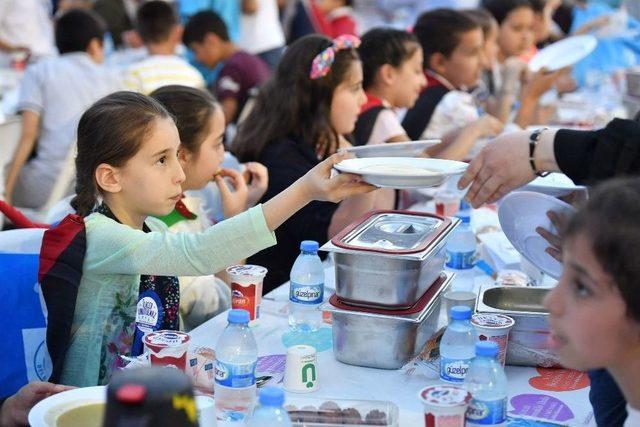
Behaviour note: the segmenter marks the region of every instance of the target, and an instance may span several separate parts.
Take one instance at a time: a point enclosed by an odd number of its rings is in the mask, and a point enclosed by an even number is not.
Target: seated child
[[[146,59],[134,64],[128,68],[125,74],[125,88],[147,95],[159,87],[175,84],[199,88],[205,88],[205,82],[200,72],[185,60],[176,55],[176,49],[180,42],[182,31],[177,15],[171,4],[161,0],[154,0],[142,4],[137,11],[137,30],[144,43],[149,55]]]
[[[330,177],[333,165],[347,156],[340,154],[328,158],[272,199],[207,229],[201,233],[168,233],[163,222],[153,218],[170,214],[181,197],[185,176],[179,160],[180,135],[169,112],[153,99],[134,92],[117,92],[98,101],[83,114],[78,125],[78,152],[76,160],[76,195],[71,204],[84,220],[86,247],[69,341],[62,368],[61,382],[68,385],[89,386],[107,383],[121,355],[131,355],[133,338],[136,334],[136,307],[140,289],[162,289],[163,300],[155,303],[164,310],[160,328],[178,329],[179,290],[176,276],[202,276],[212,274],[224,267],[276,243],[273,231],[297,211],[315,199],[336,201],[349,196],[372,191],[373,187],[360,181],[359,177],[347,174]]]
[[[492,116],[486,114],[480,117],[474,98],[467,90],[477,85],[482,71],[482,61],[483,35],[479,24],[464,12],[447,9],[437,9],[420,15],[413,29],[424,51],[424,71],[427,81],[427,86],[421,93],[414,107],[408,111],[402,123],[409,137],[414,140],[421,139],[442,138],[445,142],[428,151],[432,156],[462,160],[478,139],[500,133],[504,124]]]
[[[368,31],[362,38],[362,43],[358,49],[363,67],[363,87],[367,96],[367,102],[362,108],[353,134],[356,145],[376,144],[410,140],[400,122],[394,108],[412,108],[426,83],[422,68],[423,60],[422,49],[415,36],[405,31],[388,28],[379,28]]]
[[[254,88],[258,88],[270,75],[269,66],[259,57],[248,53],[240,49],[235,43],[230,40],[226,24],[215,12],[203,11],[192,16],[187,23],[183,37],[183,43],[193,50],[196,60],[212,70],[220,63],[224,63],[213,86],[212,91],[221,104],[225,119],[227,124],[237,122]]]
[[[605,368],[615,380],[626,400],[628,416],[623,426],[628,427],[640,425],[640,396],[637,391],[640,380],[640,293],[637,288],[640,277],[640,266],[633,255],[640,247],[640,226],[637,219],[640,214],[640,178],[612,180],[601,185],[592,193],[586,205],[575,214],[564,231],[563,254],[564,271],[558,284],[545,298],[552,334],[549,342],[565,367],[580,370]]]
[[[311,4],[312,14],[314,18],[314,23],[317,25],[319,32],[331,38],[335,38],[345,34],[358,36],[357,25],[354,17],[353,4],[353,0],[311,0]]]
[[[60,56],[43,60],[27,68],[21,84],[18,105],[22,121],[22,133],[7,174],[4,200],[21,207],[38,208],[47,202],[60,171],[71,150],[75,129],[81,113],[100,97],[122,88],[119,77],[102,65],[104,58],[102,42],[105,30],[100,18],[90,11],[77,9],[65,12],[55,20],[55,37]]]
[[[499,25],[497,35],[498,50],[496,59],[491,66],[491,80],[492,95],[497,99],[492,110],[502,121],[509,116],[515,101],[519,100],[519,108],[512,121],[521,128],[546,121],[542,117],[538,117],[540,98],[556,84],[566,74],[566,70],[561,70],[551,73],[543,71],[533,74],[529,73],[526,64],[535,49],[535,40],[534,31],[535,15],[532,3],[528,0],[483,0],[482,5],[492,15]]]
[[[352,36],[341,36],[334,40],[318,35],[302,37],[287,48],[274,75],[261,89],[254,108],[240,127],[231,149],[240,161],[258,161],[266,166],[269,172],[269,187],[262,200],[275,200],[276,195],[340,149],[349,145],[344,136],[352,133],[360,110],[366,99],[362,86],[362,67],[357,52],[359,40]],[[287,281],[293,264],[299,253],[300,241],[313,240],[324,243],[356,219],[374,208],[378,192],[345,198],[340,203],[312,202],[294,215],[277,231],[278,245],[251,256],[248,261],[268,268],[269,272],[264,282],[265,293]]]
[[[246,184],[243,175],[232,169],[220,169],[225,153],[223,142],[225,126],[221,107],[209,93],[198,89],[181,86],[166,86],[153,92],[150,96],[160,102],[176,120],[181,145],[178,154],[180,162],[185,174],[185,180],[182,184],[182,189],[185,195],[176,205],[176,209],[168,215],[159,217],[169,228],[173,232],[202,232],[212,225],[211,215],[202,206],[203,202],[197,193],[214,180],[220,189],[223,210],[225,218],[230,218],[255,205],[266,191],[268,178],[266,168],[256,163],[247,164],[248,172],[254,176],[250,184]],[[192,277],[180,277],[180,311],[185,331],[191,329],[230,307],[231,296],[229,287],[222,279],[227,278],[223,269],[216,276]],[[227,177],[231,182],[234,191],[230,191],[222,177]]]

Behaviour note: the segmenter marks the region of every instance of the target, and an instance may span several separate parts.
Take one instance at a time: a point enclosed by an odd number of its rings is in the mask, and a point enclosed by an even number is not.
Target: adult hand
[[[248,185],[248,194],[247,207],[252,207],[260,200],[267,190],[269,181],[267,168],[263,165],[257,162],[251,162],[244,164],[245,168],[243,175]]]
[[[222,169],[214,178],[215,181],[220,191],[224,218],[230,218],[246,210],[248,195],[248,188],[244,178],[241,173],[233,169]],[[233,187],[230,190],[229,186]],[[226,182],[224,178],[227,178]]]
[[[529,151],[527,139],[520,138],[514,141],[513,135],[520,134],[506,134],[500,136],[486,145],[470,164],[458,185],[459,189],[463,189],[472,183],[466,197],[470,204],[476,208],[486,202],[492,203],[505,195],[510,191],[521,186],[534,179],[535,175],[529,163]]]
[[[22,387],[15,395],[8,398],[0,408],[0,425],[4,427],[24,426],[28,425],[28,414],[33,406],[43,399],[57,393],[72,389],[74,387],[60,385],[44,382],[32,382]]]
[[[562,244],[565,226],[567,221],[567,215],[553,211],[548,211],[547,215],[555,228],[558,234],[553,234],[552,232],[541,227],[536,227],[536,232],[548,242],[550,246],[544,250],[557,261],[562,262]]]
[[[301,178],[311,199],[316,200],[325,201],[338,202],[350,196],[367,193],[375,190],[378,188],[365,182],[364,183],[359,175],[344,173],[332,175],[333,166],[343,160],[356,157],[352,154],[341,151],[331,156],[317,165]]]

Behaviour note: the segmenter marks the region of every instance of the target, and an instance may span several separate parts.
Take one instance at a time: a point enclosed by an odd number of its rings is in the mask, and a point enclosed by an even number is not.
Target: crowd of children
[[[560,2],[553,0],[481,0],[479,9],[436,9],[417,15],[411,29],[372,28],[359,38],[351,1],[327,0],[293,1],[282,9],[291,27],[267,42],[252,46],[261,36],[251,15],[277,20],[278,1],[238,1],[247,35],[239,41],[225,15],[208,9],[189,14],[183,25],[180,11],[166,1],[152,0],[138,6],[130,28],[117,35],[118,46],[138,38],[146,54],[143,59],[127,66],[121,75],[104,64],[106,26],[95,12],[79,8],[61,12],[55,21],[55,43],[60,55],[39,61],[26,69],[17,106],[22,116],[22,135],[7,172],[4,200],[19,207],[38,208],[46,203],[70,150],[77,150],[74,197],[61,201],[75,216],[67,217],[52,233],[81,228],[85,239],[74,248],[73,267],[80,272],[70,296],[76,303],[52,336],[63,337],[53,345],[54,381],[79,387],[106,383],[124,356],[140,354],[143,333],[159,329],[190,330],[230,307],[231,291],[223,268],[244,260],[268,268],[264,294],[288,280],[301,240],[324,242],[371,209],[392,209],[397,203],[395,192],[376,189],[350,174],[331,175],[332,166],[347,156],[341,149],[354,145],[369,145],[438,138],[443,142],[423,152],[426,157],[469,160],[478,146],[507,129],[544,123],[548,112],[539,101],[551,88],[565,89],[568,70],[529,72],[526,65],[538,48],[555,39],[552,17]],[[585,208],[572,220],[564,239],[565,274],[547,300],[556,344],[564,364],[581,369],[608,368],[629,402],[629,420],[637,420],[640,401],[635,385],[640,337],[634,281],[640,274],[624,254],[637,246],[638,180],[614,182],[595,193]],[[143,300],[156,303],[158,315],[152,322],[136,318],[136,306]],[[203,68],[217,76],[211,81],[198,70]],[[593,326],[586,335],[581,325],[590,321]],[[292,42],[283,51],[285,31]],[[187,49],[195,65],[180,54]]]

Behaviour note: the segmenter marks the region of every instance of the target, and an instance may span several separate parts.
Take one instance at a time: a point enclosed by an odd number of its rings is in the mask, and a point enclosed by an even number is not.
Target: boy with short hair
[[[213,84],[211,89],[221,104],[227,123],[236,123],[254,88],[258,88],[270,75],[269,66],[261,59],[242,50],[230,40],[226,25],[218,14],[208,11],[198,13],[190,18],[186,26],[183,36],[183,43],[193,50],[196,60],[200,62],[209,68],[215,68],[219,63],[224,62],[217,80]]]
[[[112,71],[101,65],[104,59],[102,42],[105,28],[100,18],[92,12],[73,8],[58,17],[55,24],[55,41],[61,56],[43,60],[27,68],[20,89],[18,109],[22,114],[22,133],[7,175],[5,200],[20,207],[39,208],[47,201],[62,167],[71,149],[80,115],[90,105],[107,94],[121,89],[121,81]],[[30,158],[36,147],[36,155]]]
[[[137,31],[144,42],[149,54],[147,58],[131,66],[125,74],[125,86],[129,89],[142,93],[146,95],[161,87],[169,85],[180,85],[198,88],[205,88],[205,82],[199,71],[185,60],[175,54],[176,49],[180,42],[183,29],[178,20],[177,14],[170,4],[161,0],[154,0],[142,4],[137,11]]]
[[[424,71],[427,83],[414,107],[407,112],[402,124],[410,138],[415,139],[444,138],[445,142],[430,152],[433,156],[443,155],[448,158],[461,159],[466,156],[476,140],[499,133],[503,126],[502,122],[487,114],[480,117],[473,97],[467,90],[477,85],[481,76],[483,47],[484,40],[482,30],[476,20],[462,12],[449,9],[437,9],[420,15],[413,29],[424,51]],[[446,140],[454,141],[448,145]]]

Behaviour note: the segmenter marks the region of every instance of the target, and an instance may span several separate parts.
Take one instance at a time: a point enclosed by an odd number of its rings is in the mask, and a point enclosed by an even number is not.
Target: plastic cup
[[[463,388],[454,386],[442,385],[436,385],[427,387],[421,390],[418,395],[424,407],[425,421],[425,427],[437,427],[441,426],[452,427],[465,427],[465,415],[471,398],[471,394]]]
[[[450,217],[455,215],[459,208],[461,197],[457,194],[453,192],[447,191],[440,191],[436,193],[434,202],[435,200],[436,213],[437,215],[446,216]]]
[[[263,282],[268,270],[264,267],[253,265],[237,265],[226,268],[226,271],[231,282],[232,300],[232,309],[242,309],[247,310],[250,314],[250,324],[255,324],[259,317],[259,309],[262,299]]]
[[[298,393],[307,393],[315,391],[319,388],[317,364],[317,352],[314,347],[306,345],[295,345],[287,349],[284,377],[284,388],[288,391]]]
[[[187,356],[190,338],[188,334],[183,332],[168,330],[160,330],[149,333],[144,336],[143,340],[145,351],[149,353],[149,359],[152,365],[167,366],[173,366],[185,372]]]
[[[217,427],[217,420],[215,407],[215,403],[214,399],[208,396],[201,396],[195,396],[195,400],[199,425],[201,427]]]
[[[450,312],[452,307],[459,306],[465,306],[470,308],[473,312],[475,309],[476,300],[477,296],[474,292],[464,291],[448,291],[443,295],[447,316],[448,316]]]
[[[479,341],[492,341],[497,343],[499,347],[499,352],[498,357],[503,367],[506,361],[506,355],[509,332],[516,322],[510,317],[505,315],[493,313],[479,313],[473,315],[471,321],[479,335]]]

